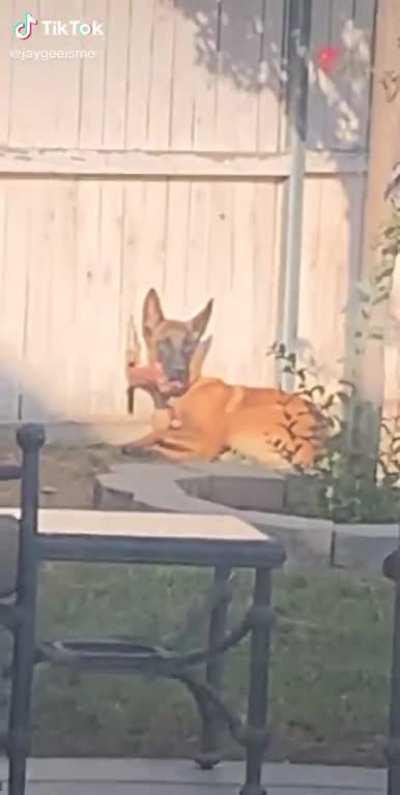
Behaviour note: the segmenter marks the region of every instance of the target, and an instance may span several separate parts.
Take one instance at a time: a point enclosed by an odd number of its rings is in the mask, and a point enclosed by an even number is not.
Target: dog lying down
[[[212,461],[230,449],[274,469],[285,469],[295,466],[309,470],[323,450],[327,437],[326,423],[313,403],[301,395],[274,388],[261,388],[229,384],[218,378],[206,378],[200,373],[212,339],[202,339],[212,311],[212,301],[197,315],[189,321],[170,320],[165,318],[158,295],[151,289],[145,299],[143,311],[143,336],[146,344],[148,364],[144,366],[136,365],[129,370],[129,388],[144,388],[152,396],[156,407],[152,422],[152,431],[144,437],[125,447],[123,452],[135,454],[135,450],[144,449],[158,453],[170,460],[181,461],[196,459]]]

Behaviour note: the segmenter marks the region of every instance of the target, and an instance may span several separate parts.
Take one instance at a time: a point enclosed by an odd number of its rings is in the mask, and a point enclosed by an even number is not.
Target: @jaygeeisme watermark
[[[65,20],[55,19],[38,19],[31,12],[26,11],[21,19],[12,25],[13,38],[20,42],[25,42],[33,38],[36,31],[47,37],[75,38],[75,45],[77,45],[80,38],[97,40],[105,36],[104,23],[95,19],[88,20],[74,19]],[[10,50],[10,56],[15,59],[22,60],[42,60],[90,59],[96,57],[96,49],[61,49],[43,49],[39,50],[22,48]]]
[[[58,61],[73,60],[93,60],[97,55],[97,51],[89,49],[62,50],[48,49],[39,49],[39,50],[24,48],[19,49],[10,49],[10,56],[13,60],[41,62],[52,60]]]

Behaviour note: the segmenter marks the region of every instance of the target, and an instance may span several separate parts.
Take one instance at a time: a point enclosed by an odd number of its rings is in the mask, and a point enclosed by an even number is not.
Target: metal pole
[[[294,353],[296,345],[298,326],[298,303],[301,267],[302,222],[303,218],[303,190],[305,170],[307,126],[308,92],[308,67],[312,12],[312,0],[290,0],[288,28],[288,96],[289,139],[292,156],[291,171],[288,183],[286,222],[286,231],[282,341],[288,353]],[[282,386],[287,389],[293,388],[293,375],[284,373],[282,377]]]

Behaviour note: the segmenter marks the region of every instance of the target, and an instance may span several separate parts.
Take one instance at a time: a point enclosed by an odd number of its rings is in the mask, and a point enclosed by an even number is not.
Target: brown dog
[[[209,301],[200,313],[187,322],[165,319],[157,293],[153,288],[146,296],[143,309],[143,335],[148,355],[148,367],[134,367],[130,374],[130,386],[148,389],[155,402],[156,410],[153,420],[153,432],[123,449],[131,454],[139,448],[147,448],[162,454],[169,459],[182,461],[192,459],[213,460],[225,451],[231,449],[276,469],[292,464],[306,468],[311,467],[322,449],[326,436],[324,422],[314,405],[301,396],[270,388],[253,388],[228,384],[217,378],[201,378],[201,369],[212,339],[202,340],[211,315],[213,302]]]

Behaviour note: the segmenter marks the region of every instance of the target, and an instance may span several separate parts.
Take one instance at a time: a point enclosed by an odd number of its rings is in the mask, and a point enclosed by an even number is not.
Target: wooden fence
[[[12,26],[26,11],[23,0],[2,0],[0,18],[0,420],[118,417],[126,412],[124,366],[128,324],[131,315],[139,328],[143,297],[150,285],[158,288],[168,315],[183,318],[197,311],[210,296],[214,297],[213,342],[206,372],[250,384],[273,384],[276,370],[265,351],[279,337],[283,291],[282,254],[286,184],[291,165],[286,146],[285,24],[288,3],[283,0],[72,0],[32,0],[29,11],[39,20],[30,39],[21,41],[12,36]],[[330,377],[345,354],[346,306],[358,270],[367,150],[370,45],[375,0],[318,0],[314,2],[310,75],[309,130],[299,317],[300,344],[324,364],[324,377]],[[97,20],[104,25],[104,36],[68,37],[47,36],[43,20]],[[330,44],[344,48],[337,71],[328,76],[315,63],[319,47]],[[391,390],[397,390],[396,355],[388,349]],[[81,50],[80,54],[61,58],[59,51]]]

